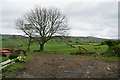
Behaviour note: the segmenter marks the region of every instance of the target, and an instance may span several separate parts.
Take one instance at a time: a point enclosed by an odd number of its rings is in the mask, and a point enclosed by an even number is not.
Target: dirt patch
[[[111,63],[113,62],[106,62],[95,60],[93,60],[82,58],[77,57],[73,56],[66,56],[58,54],[42,54],[34,53],[31,55],[35,56],[35,59],[29,62],[25,63],[25,65],[26,65],[24,69],[19,70],[19,72],[13,75],[12,75],[8,77],[15,78],[117,78],[118,76],[118,64],[117,62]],[[67,73],[63,71],[68,71],[81,72],[79,73]]]

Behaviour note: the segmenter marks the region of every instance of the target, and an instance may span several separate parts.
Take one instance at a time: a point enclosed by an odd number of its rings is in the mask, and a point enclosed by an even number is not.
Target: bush
[[[113,56],[120,57],[120,45],[115,45],[117,46],[112,46],[108,48],[108,49],[105,53],[101,53],[100,55],[105,56]]]
[[[20,55],[16,54],[10,54],[9,57],[9,59],[13,59],[18,57]]]
[[[112,47],[113,51],[113,54],[116,56],[120,57],[120,45],[116,45],[118,46],[114,46]]]
[[[104,45],[105,44],[109,46],[110,47],[115,46],[119,44],[117,40],[108,40],[101,42],[101,45]]]
[[[106,45],[105,42],[101,42],[101,45]]]

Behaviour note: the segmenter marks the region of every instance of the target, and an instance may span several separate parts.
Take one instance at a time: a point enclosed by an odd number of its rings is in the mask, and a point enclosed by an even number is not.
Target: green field
[[[88,58],[91,57],[98,56],[98,58],[100,54],[105,53],[106,53],[107,49],[108,51],[108,46],[106,45],[98,45],[104,40],[94,39],[83,39],[69,38],[63,39],[55,38],[57,39],[52,39],[47,42],[44,47],[45,49],[44,51],[38,52],[36,53],[56,53],[60,54],[69,55],[71,53],[75,53],[79,51],[79,46],[83,47],[84,48],[88,51],[91,52],[95,52],[94,56],[93,54],[91,55],[86,54],[84,55],[77,55],[82,57],[83,57],[83,56]],[[2,41],[2,48],[10,48],[10,45],[14,45],[13,44],[18,46],[22,46],[21,47],[17,47],[15,48],[20,49],[27,50],[28,41],[27,38],[22,38],[18,39],[14,39],[14,40],[9,39],[5,41]],[[32,51],[37,50],[39,49],[39,44],[35,42],[33,43],[32,44],[30,48],[30,52],[34,52]],[[72,45],[72,46],[76,47],[74,48],[70,46],[65,44],[78,44],[76,45]],[[117,60],[117,59],[115,56],[114,58],[110,58],[112,59]],[[106,58],[108,58],[107,56]]]
[[[65,42],[59,41],[51,40],[49,41],[45,44],[45,51],[44,52],[50,53],[54,53],[69,54],[71,52],[76,52],[78,49],[78,47],[73,48],[65,44],[76,44],[74,40],[72,41],[74,42],[69,43],[71,42]],[[27,50],[27,40],[23,39],[17,39],[19,40],[15,40],[3,41],[2,44],[2,48],[8,48],[6,47],[10,44],[23,45],[22,47],[18,47],[25,50]],[[96,46],[92,45],[95,44],[94,42],[93,44],[87,45],[78,45],[76,46],[81,46],[88,50],[88,51],[92,51],[101,53],[107,50],[108,47],[105,45],[100,46]],[[37,43],[33,43],[30,48],[31,52],[34,50],[35,50],[39,49],[39,45]],[[99,48],[101,49],[97,50],[94,49],[98,47],[101,47]],[[79,42],[81,42],[80,40]]]

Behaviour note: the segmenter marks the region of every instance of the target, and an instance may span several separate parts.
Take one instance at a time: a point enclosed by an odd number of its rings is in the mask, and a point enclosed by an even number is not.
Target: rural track
[[[25,63],[25,67],[24,68],[19,70],[17,73],[10,76],[7,77],[14,78],[117,78],[118,76],[118,63],[116,62],[106,62],[98,60],[89,59],[77,57],[75,56],[70,56],[57,54],[53,54],[34,53],[30,54],[34,56],[34,59],[32,61]],[[71,73],[66,73],[63,71],[71,71],[78,72],[82,72],[81,74]],[[89,72],[88,74],[84,72]]]

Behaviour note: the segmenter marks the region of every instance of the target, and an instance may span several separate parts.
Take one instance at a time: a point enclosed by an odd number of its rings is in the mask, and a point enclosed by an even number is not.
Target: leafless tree
[[[39,49],[40,51],[44,50],[44,45],[47,41],[51,39],[55,36],[62,36],[66,35],[67,31],[71,28],[68,28],[67,23],[67,19],[65,15],[60,12],[57,8],[51,8],[47,9],[47,8],[36,7],[35,9],[31,10],[22,17],[24,18],[19,19],[21,18],[17,19],[16,24],[17,28],[23,32],[28,36],[30,37],[28,38],[34,39],[38,42],[40,46]]]
[[[30,24],[24,24],[24,21],[20,19],[19,18],[16,22],[16,24],[18,27],[17,28],[23,32],[28,36],[28,47],[27,49],[29,52],[31,44],[33,37],[32,36],[33,30]]]

